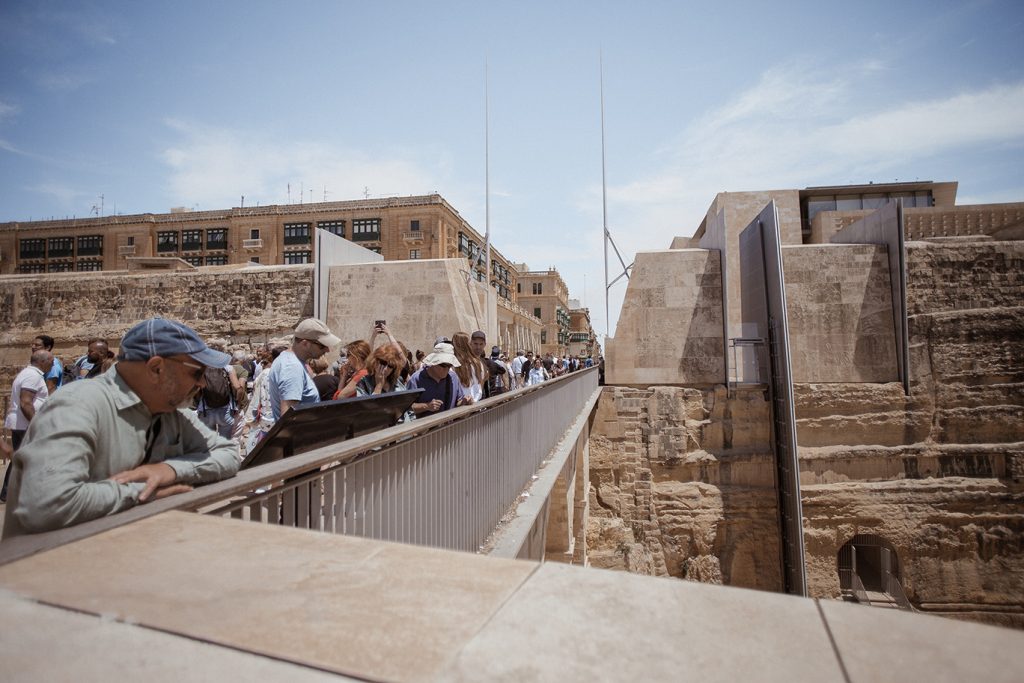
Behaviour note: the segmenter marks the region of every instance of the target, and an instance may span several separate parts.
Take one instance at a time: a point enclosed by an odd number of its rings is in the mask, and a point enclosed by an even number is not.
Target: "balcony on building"
[[[242,243],[243,248],[248,249],[263,249],[263,240],[260,238],[252,238],[250,239],[244,239]]]

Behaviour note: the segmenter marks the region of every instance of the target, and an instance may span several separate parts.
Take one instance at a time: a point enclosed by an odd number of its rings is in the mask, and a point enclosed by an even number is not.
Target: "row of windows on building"
[[[81,256],[103,256],[103,235],[87,235],[89,236],[21,239],[19,243],[19,259],[35,259],[58,258]]]
[[[458,251],[475,265],[484,269],[474,269],[474,276],[477,281],[484,282],[486,278],[484,265],[485,259],[485,249],[461,230],[458,234]],[[511,299],[511,275],[508,267],[496,260],[491,259],[492,281],[499,295],[506,299]]]
[[[211,228],[206,230],[196,229],[179,231],[157,231],[157,253],[198,251],[209,250],[227,250],[227,228]]]
[[[824,195],[807,197],[804,201],[805,205],[804,212],[808,227],[819,211],[848,211],[880,208],[890,201],[901,200],[904,208],[932,207],[934,202],[931,190],[911,192],[867,193],[853,195]]]
[[[88,235],[76,237],[31,238],[19,240],[19,258],[24,260],[86,256],[101,256],[103,252],[103,235]],[[228,231],[226,227],[165,231],[158,231],[156,250],[160,253],[227,250],[227,239]],[[352,220],[352,241],[375,241],[380,239],[381,218]],[[312,223],[284,223],[284,245],[311,244],[312,234]],[[317,227],[345,238],[346,220],[318,221]],[[260,239],[260,229],[251,229],[249,239]],[[419,221],[412,221],[413,229],[419,229]],[[128,244],[135,243],[133,238]]]
[[[32,262],[20,263],[17,270],[19,273],[28,274],[68,272],[87,272],[102,271],[102,261],[97,259],[82,259],[75,261],[53,261],[48,263],[38,262]]]
[[[569,334],[560,331],[557,336],[558,344],[565,344],[569,343]],[[542,344],[547,343],[547,339],[548,335],[546,330],[542,330],[540,334],[540,340]]]
[[[381,237],[381,218],[371,218],[367,219],[355,219],[351,221],[351,234],[346,234],[346,220],[317,221],[317,228],[355,242],[364,241],[379,241]],[[285,243],[289,244],[288,239],[310,241],[312,224],[308,223],[293,223],[285,224]],[[419,221],[412,221],[414,231],[419,229]]]

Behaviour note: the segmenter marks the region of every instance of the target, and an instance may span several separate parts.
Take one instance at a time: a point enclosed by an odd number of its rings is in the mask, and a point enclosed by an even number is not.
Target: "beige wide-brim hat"
[[[314,318],[302,320],[296,328],[293,335],[295,339],[303,339],[315,341],[329,348],[333,348],[341,343],[340,339],[331,333],[326,324],[319,320]]]
[[[461,364],[454,354],[454,347],[450,344],[444,343],[440,343],[435,345],[433,352],[424,358],[424,364],[433,366],[446,363],[459,368]]]

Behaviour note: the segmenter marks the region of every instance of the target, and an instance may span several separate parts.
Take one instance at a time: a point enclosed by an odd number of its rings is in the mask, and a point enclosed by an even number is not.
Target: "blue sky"
[[[976,2],[740,3],[632,2],[27,2],[0,1],[0,221],[87,215],[103,194],[105,213],[163,212],[176,205],[210,209],[288,201],[304,189],[306,201],[333,200],[440,192],[482,233],[484,229],[484,73],[489,81],[492,241],[503,253],[534,268],[559,267],[574,297],[586,300],[599,334],[607,332],[603,297],[599,53],[604,63],[609,228],[629,263],[635,251],[667,248],[673,236],[693,233],[716,192],[914,179],[959,180],[959,203],[1024,201],[1024,5],[1020,0]],[[613,288],[611,321],[614,326],[625,285]]]

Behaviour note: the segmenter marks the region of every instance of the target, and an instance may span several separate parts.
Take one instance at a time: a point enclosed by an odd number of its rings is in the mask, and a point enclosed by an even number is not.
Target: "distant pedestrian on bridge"
[[[466,394],[453,368],[459,367],[460,361],[456,358],[452,344],[442,342],[435,345],[433,352],[424,358],[424,367],[412,375],[407,386],[408,389],[424,389],[424,393],[420,395],[420,402],[412,404],[412,410],[419,416],[440,412],[473,402],[472,397]]]

